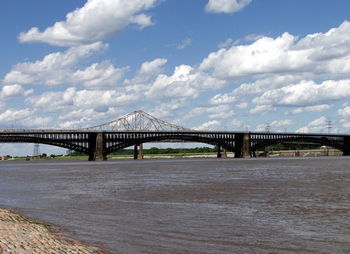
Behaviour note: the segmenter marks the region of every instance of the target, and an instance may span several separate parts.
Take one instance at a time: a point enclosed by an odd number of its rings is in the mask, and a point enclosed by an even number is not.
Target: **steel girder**
[[[97,134],[102,135],[102,144],[104,156],[114,151],[137,144],[152,142],[173,141],[199,142],[219,146],[229,151],[237,151],[236,146],[242,146],[241,142],[236,138],[244,135],[249,138],[248,145],[250,152],[254,151],[273,144],[291,142],[307,142],[334,147],[340,150],[344,151],[344,155],[350,155],[350,135],[320,134],[277,133],[263,132],[250,132],[246,133],[242,132],[226,132],[204,131],[106,131],[102,132],[89,130],[61,130],[0,130],[0,143],[39,143],[57,146],[81,152],[90,155],[95,152],[96,138]]]

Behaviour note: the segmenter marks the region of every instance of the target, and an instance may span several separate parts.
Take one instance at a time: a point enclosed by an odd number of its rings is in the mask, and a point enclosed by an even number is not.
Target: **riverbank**
[[[258,157],[312,157],[335,156],[342,156],[342,151],[336,149],[330,148],[322,148],[318,149],[291,150],[285,150],[257,151],[255,155]],[[185,153],[163,154],[145,154],[142,159],[163,159],[186,158],[188,159],[193,158],[216,158],[218,153]],[[8,161],[43,160],[66,161],[88,161],[88,155],[80,155],[78,156],[62,156],[43,158],[36,158],[24,157],[12,158],[2,161]],[[114,160],[133,159],[133,155],[108,155],[107,160]],[[234,152],[221,152],[222,158],[234,158]]]
[[[25,254],[29,253],[36,254],[55,254],[59,253],[64,254],[100,254],[107,253],[96,247],[87,246],[73,240],[65,238],[49,229],[47,224],[35,221],[14,213],[6,209],[0,208],[0,254],[8,254],[12,253],[21,254]]]

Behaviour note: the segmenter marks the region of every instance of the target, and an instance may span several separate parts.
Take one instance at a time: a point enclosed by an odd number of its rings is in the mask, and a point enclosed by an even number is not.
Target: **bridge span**
[[[297,142],[305,142],[318,144],[332,147],[343,151],[343,155],[350,155],[350,135],[336,134],[320,134],[265,132],[246,132],[212,131],[176,130],[167,131],[163,130],[151,131],[142,131],[138,130],[132,131],[125,131],[115,130],[105,131],[85,129],[81,130],[26,130],[9,129],[5,130],[0,130],[0,143],[36,143],[52,145],[77,151],[88,155],[91,161],[97,161],[106,160],[108,154],[123,148],[134,146],[134,157],[137,158],[137,147],[144,143],[157,142],[198,142],[213,145],[235,153],[235,158],[248,158],[253,156],[257,150],[275,144]]]
[[[141,147],[143,143],[158,142],[198,142],[213,145],[218,147],[218,157],[220,157],[220,152],[221,148],[235,153],[235,158],[247,158],[253,156],[257,150],[274,144],[296,142],[305,142],[318,144],[332,147],[343,151],[343,155],[350,155],[350,135],[322,134],[281,133],[263,132],[242,132],[220,131],[200,131],[194,130],[177,125],[158,119],[147,113],[140,110],[136,110],[117,119],[103,124],[78,130],[40,130],[10,129],[0,129],[0,143],[38,143],[51,145],[65,148],[77,151],[88,155],[90,160],[106,160],[108,154],[123,148],[134,146],[134,158],[137,159],[138,155],[138,147]]]

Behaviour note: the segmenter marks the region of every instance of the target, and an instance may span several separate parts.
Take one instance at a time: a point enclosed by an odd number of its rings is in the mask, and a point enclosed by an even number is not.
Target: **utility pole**
[[[35,159],[39,159],[40,157],[40,145],[38,144],[34,144],[33,154],[33,158]]]
[[[331,132],[332,127],[333,129],[332,125],[332,121],[331,120],[327,120],[326,123],[326,127],[329,135]]]

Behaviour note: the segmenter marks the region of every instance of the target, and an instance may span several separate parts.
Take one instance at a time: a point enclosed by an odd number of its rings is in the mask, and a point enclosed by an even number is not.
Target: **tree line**
[[[153,147],[149,148],[144,148],[143,151],[144,154],[156,155],[159,154],[187,154],[208,153],[212,153],[217,152],[217,148],[205,147],[185,148],[162,148]],[[121,149],[112,153],[110,154],[112,155],[133,155],[134,151],[133,149]],[[78,156],[85,155],[85,154],[75,151],[71,150],[67,150],[67,155],[72,156]]]

